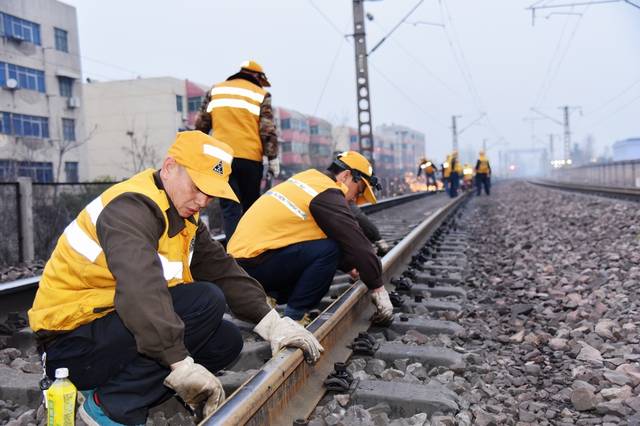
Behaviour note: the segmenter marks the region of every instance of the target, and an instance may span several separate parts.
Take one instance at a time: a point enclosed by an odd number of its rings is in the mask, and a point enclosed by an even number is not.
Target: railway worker
[[[307,321],[306,313],[318,304],[329,288],[337,268],[361,278],[371,291],[372,300],[377,309],[374,321],[383,323],[391,320],[393,308],[388,294],[383,285],[381,263],[348,206],[348,202],[355,201],[359,204],[377,202],[372,188],[380,188],[371,165],[360,153],[348,151],[338,155],[326,171],[311,169],[297,174],[263,194],[242,218],[235,233],[228,244],[228,250],[246,271],[260,282],[268,293],[274,296],[279,303],[286,303],[285,315],[303,323]]]
[[[450,170],[449,179],[450,180],[449,185],[449,194],[451,198],[457,197],[460,183],[460,178],[463,172],[462,167],[458,159],[458,151],[454,150],[451,154],[448,161],[449,161]]]
[[[270,84],[261,65],[251,59],[242,63],[239,72],[228,77],[226,81],[215,84],[205,97],[196,119],[195,128],[207,134],[212,130],[215,138],[229,145],[234,151],[233,172],[228,181],[240,202],[228,199],[220,199],[220,205],[222,210],[224,231],[228,241],[233,234],[240,218],[258,198],[260,194],[260,186],[263,175],[263,155],[268,158],[268,173],[275,179],[280,173],[277,137],[273,116],[271,94],[265,90]]]
[[[437,167],[432,161],[428,159],[423,157],[420,162],[417,175],[419,177],[424,170],[425,177],[425,182],[427,186],[433,185],[437,189],[437,184],[435,175],[437,171]]]
[[[463,167],[463,178],[464,190],[468,190],[472,189],[473,186],[474,170],[469,163],[465,163]]]
[[[450,163],[451,157],[449,154],[441,165],[442,177],[443,186],[445,193],[449,194],[450,190],[450,178],[451,170]]]
[[[289,318],[282,318],[267,305],[264,290],[210,236],[198,213],[215,196],[236,200],[228,181],[233,155],[230,147],[199,131],[179,132],[159,171],[148,169],[110,188],[87,206],[65,230],[46,265],[29,318],[31,328],[36,332],[40,350],[45,352],[45,371],[50,378],[57,367],[68,367],[72,381],[87,397],[78,414],[90,425],[145,424],[149,408],[176,394],[193,407],[203,404],[206,416],[224,400],[222,385],[213,374],[233,362],[243,346],[240,332],[233,323],[221,319],[227,305],[237,317],[257,323],[254,331],[270,342],[274,353],[283,345],[301,347],[310,361],[317,359],[322,348],[314,336]]]
[[[490,195],[490,181],[491,169],[489,161],[485,154],[484,150],[481,150],[475,167],[476,175],[476,195],[480,196],[482,191],[482,187],[484,187],[485,193],[486,195]]]

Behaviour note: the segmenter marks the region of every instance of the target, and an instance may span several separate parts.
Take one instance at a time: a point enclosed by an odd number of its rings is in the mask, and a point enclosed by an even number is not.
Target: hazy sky
[[[463,128],[485,112],[488,116],[461,133],[459,145],[477,150],[485,137],[491,153],[495,157],[502,137],[510,148],[547,147],[550,133],[557,134],[556,157],[560,157],[562,127],[549,120],[535,121],[536,141],[532,141],[530,107],[534,106],[561,121],[561,105],[580,106],[571,115],[573,140],[582,142],[589,133],[594,136],[598,152],[617,140],[640,135],[640,10],[623,2],[538,11],[534,27],[528,7],[534,0],[424,0],[414,14],[370,58],[371,111],[374,126],[386,123],[405,124],[426,133],[428,154],[440,159],[451,146],[451,115],[461,115],[458,127]],[[232,75],[244,59],[253,58],[263,65],[272,84],[274,104],[325,117],[335,124],[356,124],[355,75],[352,42],[343,36],[352,32],[352,2],[347,0],[194,0],[184,1],[64,0],[77,7],[84,75],[99,80],[160,76],[186,78],[208,85]],[[371,49],[419,0],[366,1],[365,10],[373,15],[373,21],[367,21],[367,43]],[[565,4],[565,0],[539,0],[538,5]],[[412,25],[419,20],[443,25]]]

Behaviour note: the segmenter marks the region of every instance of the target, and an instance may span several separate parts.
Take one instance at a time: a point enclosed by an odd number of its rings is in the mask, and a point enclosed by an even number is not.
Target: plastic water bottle
[[[59,368],[55,370],[55,377],[56,379],[46,392],[47,396],[48,419],[47,426],[74,426],[75,422],[75,409],[77,393],[76,387],[68,378],[69,373],[67,368]]]

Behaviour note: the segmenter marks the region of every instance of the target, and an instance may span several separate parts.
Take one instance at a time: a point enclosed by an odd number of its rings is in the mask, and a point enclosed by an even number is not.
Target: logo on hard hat
[[[220,160],[213,168],[213,172],[218,174],[222,176],[224,173],[224,169],[222,160]]]

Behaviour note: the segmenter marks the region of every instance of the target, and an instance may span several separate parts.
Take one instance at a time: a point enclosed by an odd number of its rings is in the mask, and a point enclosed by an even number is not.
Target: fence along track
[[[593,185],[570,183],[545,180],[530,181],[530,183],[541,186],[557,189],[579,192],[606,196],[610,197],[630,199],[636,201],[640,201],[640,188],[624,187],[609,187],[597,185]]]
[[[304,362],[302,351],[289,348],[283,350],[269,361],[251,378],[232,394],[218,410],[200,424],[203,425],[237,425],[241,424],[258,425],[291,425],[295,419],[308,417],[324,394],[323,381],[332,370],[335,362],[345,362],[352,351],[346,347],[361,331],[366,331],[370,326],[369,318],[373,313],[373,306],[366,295],[368,290],[361,281],[351,287],[332,304],[313,322],[307,328],[312,331],[325,348],[325,352],[315,365],[310,366]],[[423,245],[429,237],[468,197],[468,193],[453,200],[435,212],[411,232],[382,259],[383,280],[388,283],[390,279],[408,264],[414,251]]]

